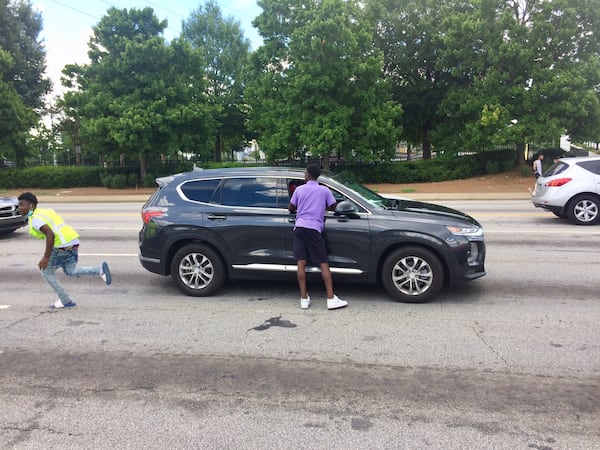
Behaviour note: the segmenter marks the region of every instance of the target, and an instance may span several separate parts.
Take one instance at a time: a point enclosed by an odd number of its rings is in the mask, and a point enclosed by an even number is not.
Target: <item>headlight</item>
[[[483,230],[481,227],[473,226],[469,227],[449,226],[444,227],[451,233],[458,236],[477,237],[483,237]]]

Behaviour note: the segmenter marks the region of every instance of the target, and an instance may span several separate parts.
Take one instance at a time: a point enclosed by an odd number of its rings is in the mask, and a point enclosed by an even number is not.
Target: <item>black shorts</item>
[[[295,260],[300,260],[309,261],[310,263],[319,265],[323,263],[328,263],[327,244],[324,236],[316,230],[300,227],[296,227],[294,231],[293,248]]]

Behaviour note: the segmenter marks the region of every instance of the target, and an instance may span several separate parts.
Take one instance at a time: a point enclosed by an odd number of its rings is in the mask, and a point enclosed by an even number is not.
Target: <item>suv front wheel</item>
[[[444,271],[439,259],[431,252],[425,249],[417,247],[408,247],[395,250],[386,259],[382,267],[382,283],[389,295],[401,302],[414,303],[419,303],[427,301],[435,296],[441,289],[443,285]]]
[[[187,295],[192,296],[209,296],[216,292],[222,285],[225,279],[225,271],[223,263],[218,254],[209,247],[201,244],[190,244],[179,249],[173,259],[171,265],[171,275],[175,283],[180,290]]]

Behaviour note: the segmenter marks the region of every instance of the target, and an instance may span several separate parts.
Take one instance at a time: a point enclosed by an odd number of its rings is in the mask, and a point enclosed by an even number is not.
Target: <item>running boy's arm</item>
[[[43,258],[39,261],[38,266],[41,270],[45,269],[48,265],[50,258],[54,245],[54,241],[55,237],[54,233],[50,227],[46,223],[39,229],[46,237],[46,245],[44,254]]]

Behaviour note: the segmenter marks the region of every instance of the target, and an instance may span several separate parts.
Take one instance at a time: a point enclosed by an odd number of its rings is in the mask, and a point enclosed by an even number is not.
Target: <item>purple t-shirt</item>
[[[297,187],[294,191],[290,203],[297,207],[295,226],[300,227],[314,229],[322,233],[324,225],[324,215],[327,207],[336,203],[335,199],[330,191],[327,187],[320,185],[314,180],[310,180],[303,185]]]

